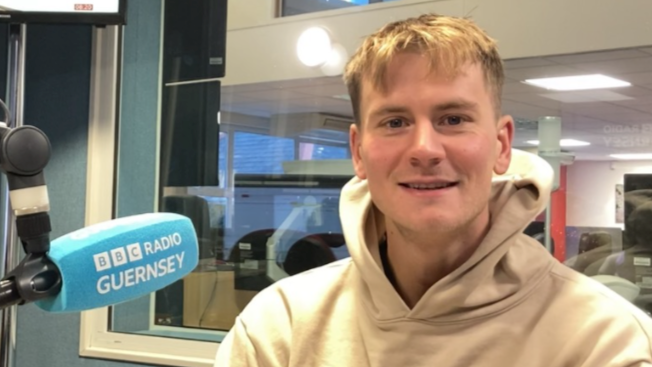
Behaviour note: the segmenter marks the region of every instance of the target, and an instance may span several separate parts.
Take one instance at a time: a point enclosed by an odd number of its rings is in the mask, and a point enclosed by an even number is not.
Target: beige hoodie
[[[261,292],[238,317],[235,325],[218,349],[215,367],[256,366],[320,367],[369,366],[405,367],[409,366],[448,367],[488,366],[504,367],[652,367],[652,320],[640,310],[600,284],[560,264],[536,241],[522,234],[523,229],[544,209],[549,198],[552,175],[551,166],[535,155],[515,150],[509,172],[494,179],[491,203],[492,227],[474,255],[459,268],[432,286],[412,309],[408,308],[385,276],[378,251],[379,238],[383,231],[383,217],[372,205],[366,182],[354,178],[343,189],[340,208],[344,231],[351,257],[280,281]]]

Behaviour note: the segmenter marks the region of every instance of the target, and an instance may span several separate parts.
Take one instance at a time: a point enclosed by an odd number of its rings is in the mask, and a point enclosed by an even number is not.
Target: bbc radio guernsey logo
[[[139,243],[135,243],[130,245],[112,250],[109,252],[104,252],[94,255],[96,271],[99,272],[110,269],[113,267],[124,265],[130,262],[138,261],[143,259],[143,254]]]
[[[100,276],[97,283],[97,290],[99,294],[105,294],[113,291],[117,291],[125,287],[130,287],[175,272],[183,267],[183,263],[185,251],[164,257],[153,263],[148,263],[129,268],[128,264],[142,260],[151,255],[164,251],[168,251],[183,244],[183,240],[178,232],[149,242],[135,243],[93,255],[96,273],[108,272],[113,269],[110,273]]]

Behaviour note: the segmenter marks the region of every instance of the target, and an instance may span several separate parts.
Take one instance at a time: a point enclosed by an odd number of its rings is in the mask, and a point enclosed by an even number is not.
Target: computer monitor
[[[643,204],[652,201],[652,174],[640,173],[629,173],[624,175],[623,179],[624,183],[624,225],[623,242],[624,248],[627,248],[633,245],[632,241],[634,240],[629,233],[631,230],[629,223],[630,216],[635,209]]]
[[[62,23],[75,24],[116,25],[124,25],[126,21],[126,0],[4,0],[0,0],[0,22],[11,23],[29,23],[52,24]]]

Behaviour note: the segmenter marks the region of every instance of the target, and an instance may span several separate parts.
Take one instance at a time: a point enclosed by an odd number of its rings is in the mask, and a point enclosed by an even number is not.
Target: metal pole
[[[552,201],[550,200],[546,209],[545,215],[544,238],[544,245],[548,252],[553,253],[554,249],[553,247],[551,234],[552,212],[551,214],[552,208]]]
[[[560,174],[561,152],[560,142],[561,138],[561,118],[553,116],[545,116],[538,119],[538,135],[539,139],[538,154],[547,161],[552,166],[554,174],[552,191],[556,191],[560,185]],[[548,203],[545,214],[544,239],[544,244],[547,250],[552,253],[553,249],[551,233],[552,215],[552,199]]]
[[[7,88],[7,105],[12,115],[12,120],[7,122],[10,128],[23,126],[24,99],[25,57],[26,31],[26,24],[10,24],[9,29],[9,53]],[[4,258],[4,266],[0,271],[0,277],[4,277],[6,273],[14,269],[19,263],[19,251],[14,216],[10,206],[8,185],[3,174],[2,195],[3,200],[0,214],[4,212],[3,225],[3,239],[0,244]],[[0,329],[0,367],[15,367],[16,339],[16,305],[1,310],[2,314]]]

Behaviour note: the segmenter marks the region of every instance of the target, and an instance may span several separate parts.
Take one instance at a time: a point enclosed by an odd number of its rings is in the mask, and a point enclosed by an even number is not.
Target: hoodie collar
[[[511,163],[507,173],[493,178],[490,202],[491,228],[473,255],[457,269],[432,286],[412,309],[408,308],[384,274],[379,251],[379,243],[385,230],[383,214],[373,205],[366,181],[355,177],[343,188],[340,205],[340,210],[346,242],[353,261],[359,273],[358,286],[365,307],[377,320],[388,320],[406,318],[447,322],[479,317],[502,310],[521,299],[535,285],[536,281],[552,264],[552,257],[536,241],[526,239],[522,232],[531,221],[544,210],[548,203],[552,186],[553,172],[549,164],[537,155],[513,149]],[[513,246],[516,240],[520,246]]]

